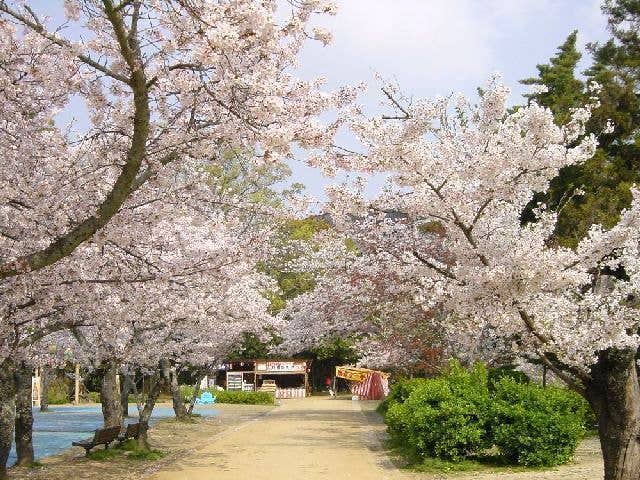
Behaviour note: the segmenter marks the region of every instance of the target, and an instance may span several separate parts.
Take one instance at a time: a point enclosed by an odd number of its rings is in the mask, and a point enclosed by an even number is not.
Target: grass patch
[[[150,450],[140,450],[132,451],[127,457],[137,460],[148,461],[153,461],[158,460],[166,456],[166,453],[159,450],[152,449]]]
[[[37,461],[33,461],[35,462],[30,463],[27,467],[31,469],[34,469],[44,467],[44,464],[41,463]]]
[[[94,450],[89,453],[88,458],[95,461],[101,461],[110,460],[118,456],[122,453],[119,449],[115,448],[108,449],[104,449]]]
[[[88,456],[91,460],[100,461],[106,461],[118,457],[126,457],[134,460],[147,461],[152,461],[160,459],[167,455],[166,453],[156,449],[147,450],[139,448],[137,441],[134,439],[129,439],[121,444],[109,449],[93,450]]]
[[[134,439],[129,439],[124,442],[118,446],[116,448],[123,451],[127,451],[131,452],[133,451],[137,451],[138,449],[137,441]]]

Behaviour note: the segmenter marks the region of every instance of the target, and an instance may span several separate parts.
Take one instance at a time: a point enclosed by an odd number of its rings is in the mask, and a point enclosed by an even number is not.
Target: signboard
[[[243,390],[243,372],[227,372],[227,390]]]
[[[306,373],[306,361],[260,361],[256,363],[256,371],[263,372],[283,372],[287,373],[291,372],[295,372]]]
[[[365,380],[369,376],[370,370],[351,367],[336,367],[336,377],[346,379],[350,381],[361,382]]]

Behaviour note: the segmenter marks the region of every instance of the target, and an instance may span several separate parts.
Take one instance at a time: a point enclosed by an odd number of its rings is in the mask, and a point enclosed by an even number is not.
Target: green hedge
[[[405,444],[421,456],[428,456],[455,461],[463,459],[467,454],[490,446],[487,431],[489,394],[486,368],[478,364],[470,373],[458,365],[453,365],[445,376],[435,379],[407,382],[397,390],[408,392],[407,387],[411,390],[404,403],[394,402],[390,404],[385,418],[391,435],[396,442]]]
[[[420,458],[431,457],[451,461],[459,461],[470,457],[483,455],[493,446],[498,448],[501,458],[509,463],[528,466],[549,466],[565,463],[570,459],[585,431],[585,419],[588,408],[586,402],[575,393],[559,388],[542,388],[534,384],[521,383],[523,379],[508,375],[490,382],[487,370],[481,363],[466,371],[459,363],[452,363],[442,376],[432,379],[415,379],[396,382],[382,410],[386,410],[385,418],[391,438],[397,444]]]
[[[204,389],[200,391],[200,396],[204,391],[211,393],[216,399],[216,403],[239,404],[246,404],[269,405],[274,404],[275,400],[273,394],[268,392],[255,392],[251,391],[247,392],[241,391],[224,391],[213,389]],[[190,401],[192,399],[194,388],[189,385],[180,385],[180,390],[181,394],[186,401]]]
[[[274,394],[267,392],[257,392],[249,391],[251,392],[237,391],[219,391],[213,393],[216,398],[216,403],[240,404],[273,405],[275,401]]]
[[[561,388],[553,387],[542,388],[536,385],[525,385],[508,378],[504,378],[497,383],[491,410],[493,430],[493,441],[508,461],[512,463],[529,466],[552,466],[568,462],[572,457],[580,440],[584,436],[586,416],[588,409],[586,402],[578,395]]]

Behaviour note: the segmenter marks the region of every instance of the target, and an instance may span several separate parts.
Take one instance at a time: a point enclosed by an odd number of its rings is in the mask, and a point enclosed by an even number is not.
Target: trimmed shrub
[[[200,395],[205,392],[211,393],[216,399],[216,403],[239,404],[257,404],[270,405],[275,403],[275,399],[273,394],[268,392],[240,391],[228,391],[218,390],[214,388],[200,389]],[[179,389],[182,396],[185,401],[189,401],[192,399],[194,388],[189,385],[180,385]]]
[[[526,466],[554,466],[569,461],[586,431],[585,426],[590,410],[586,401],[577,394],[565,389],[554,387],[543,388],[527,381],[520,375],[512,375],[509,369],[504,369],[491,380],[485,366],[478,364],[468,371],[455,361],[442,376],[434,379],[417,379],[400,381],[393,388],[384,406],[379,409],[385,412],[385,419],[391,439],[412,457],[432,457],[437,459],[457,462],[471,456],[487,456],[487,449],[496,446],[500,454],[500,461]]]
[[[572,457],[578,444],[585,434],[585,421],[588,408],[587,402],[577,394],[568,390],[555,387],[542,388],[534,384],[523,385],[510,378],[504,378],[495,384],[495,391],[491,408],[493,441],[507,460],[512,463],[528,466],[553,466],[568,462]]]
[[[275,401],[275,398],[273,394],[269,392],[239,391],[215,391],[211,393],[216,397],[216,403],[239,404],[273,405]]]
[[[389,406],[385,419],[392,439],[411,448],[420,456],[430,456],[458,462],[471,453],[487,448],[490,444],[487,432],[489,394],[486,368],[478,363],[471,371],[467,371],[458,363],[452,363],[448,371],[443,377],[415,382],[414,387],[404,403],[392,402]]]

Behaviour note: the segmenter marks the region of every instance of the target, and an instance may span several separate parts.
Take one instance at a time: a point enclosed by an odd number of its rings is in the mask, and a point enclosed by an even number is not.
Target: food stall
[[[226,375],[226,384],[227,390],[262,391],[274,392],[276,398],[303,398],[309,395],[309,376],[311,360],[305,359],[253,359],[225,363]]]
[[[350,388],[352,394],[363,400],[380,400],[387,396],[389,392],[388,380],[390,375],[384,372],[364,368],[360,368],[345,366],[336,366],[336,378],[342,378],[348,380]]]

